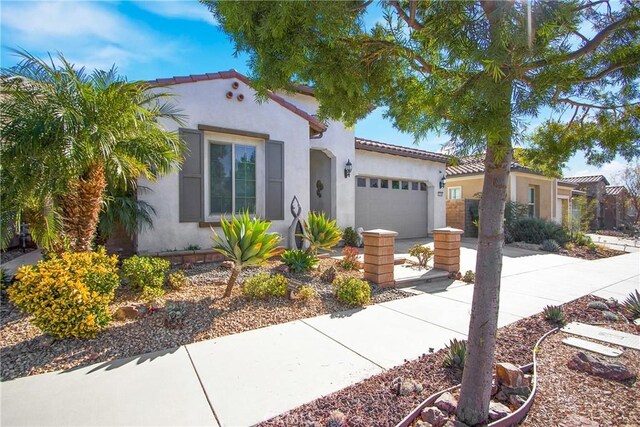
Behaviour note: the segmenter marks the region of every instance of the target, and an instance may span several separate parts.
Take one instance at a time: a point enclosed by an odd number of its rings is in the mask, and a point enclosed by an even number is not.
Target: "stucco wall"
[[[538,178],[522,174],[515,174],[516,178],[516,201],[523,204],[527,205],[529,201],[528,198],[528,190],[530,186],[536,186],[536,197],[537,213],[540,218],[551,220],[555,219],[555,207],[556,197],[554,187],[554,183],[552,179]]]
[[[482,192],[483,182],[483,178],[481,174],[476,176],[469,176],[457,177],[447,176],[446,185],[445,187],[446,191],[445,195],[448,199],[448,189],[452,187],[461,187],[462,191],[461,198],[466,199],[476,198],[476,194]]]
[[[429,234],[435,228],[445,227],[446,223],[446,209],[444,192],[437,187],[441,177],[445,172],[445,164],[441,163],[367,151],[363,150],[355,150],[355,160],[353,164],[352,178],[359,175],[392,179],[403,179],[427,182],[428,195],[427,210],[428,218],[427,225]],[[389,207],[394,214],[401,214],[402,210],[397,207]],[[353,191],[355,195],[355,184],[351,178]],[[438,191],[442,191],[442,196],[437,195]]]
[[[186,116],[184,128],[197,129],[198,124],[208,125],[269,134],[271,139],[285,141],[285,183],[284,187],[285,221],[273,221],[271,230],[285,234],[291,221],[288,206],[295,194],[306,213],[309,209],[309,126],[307,121],[273,101],[259,104],[255,101],[255,91],[241,81],[238,90],[232,90],[231,85],[236,79],[225,79],[173,85],[158,89],[176,94],[174,101]],[[140,233],[138,237],[138,252],[182,249],[189,245],[197,245],[203,248],[211,247],[209,228],[200,228],[197,223],[179,223],[179,184],[178,173],[174,173],[153,184],[142,178],[139,185],[149,187],[152,191],[139,193],[139,198],[151,204],[157,210],[157,215],[154,219],[154,229]],[[162,122],[168,130],[177,130],[178,125],[174,123]],[[212,138],[216,139],[224,136],[206,133],[205,140]],[[234,92],[234,98],[228,100],[224,94],[230,90]],[[244,94],[244,101],[240,102],[235,98],[239,94]],[[208,150],[205,154],[205,164],[208,163]],[[254,140],[260,145],[264,141]],[[226,134],[229,139],[235,136]]]

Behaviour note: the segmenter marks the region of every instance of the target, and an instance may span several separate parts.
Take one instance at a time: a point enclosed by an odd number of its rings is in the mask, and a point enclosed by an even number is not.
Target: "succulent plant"
[[[186,309],[183,303],[168,302],[165,307],[166,311],[165,326],[171,328],[180,327],[183,325],[184,319],[186,316]]]
[[[543,251],[552,252],[556,252],[558,251],[560,247],[558,243],[555,240],[551,239],[547,239],[542,242],[542,243],[540,247]]]
[[[603,315],[606,320],[610,321],[614,321],[614,322],[619,320],[618,316],[614,313],[609,311],[603,311]]]
[[[601,301],[593,301],[588,303],[588,308],[590,308],[604,311],[609,309],[609,306],[603,302]]]
[[[331,283],[335,280],[337,272],[334,266],[331,266],[325,270],[321,275],[321,280],[327,283]]]
[[[325,216],[323,212],[318,213],[314,212],[310,212],[306,221],[303,222],[304,234],[301,236],[308,242],[309,246],[308,251],[314,253],[321,249],[326,250],[330,250],[339,243],[342,237],[342,231],[336,224],[336,220],[331,220]]]
[[[467,270],[462,278],[462,282],[463,281],[467,283],[474,283],[475,281],[475,274],[472,270]]]
[[[399,396],[403,396],[413,394],[418,394],[422,393],[423,389],[423,385],[412,379],[405,379],[402,377],[396,377],[391,383],[390,389],[395,395]]]
[[[426,268],[429,260],[433,257],[434,253],[433,249],[425,245],[419,243],[408,249],[409,255],[417,258],[419,266]]]
[[[326,421],[326,427],[347,427],[347,418],[345,414],[337,410],[333,410],[330,414]]]
[[[631,292],[625,300],[622,305],[626,312],[629,313],[632,319],[640,318],[640,292],[637,290],[635,290],[635,293]]]
[[[562,308],[559,306],[547,305],[543,310],[544,317],[546,320],[559,326],[563,326],[566,322],[566,320]]]
[[[464,368],[466,349],[466,340],[461,340],[454,339],[446,346],[446,350],[444,360],[444,366],[448,368],[463,370]]]

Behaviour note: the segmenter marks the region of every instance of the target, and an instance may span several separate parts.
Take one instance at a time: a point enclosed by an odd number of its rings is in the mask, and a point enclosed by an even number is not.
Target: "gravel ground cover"
[[[461,373],[443,367],[444,349],[434,353],[425,354],[416,360],[411,361],[332,394],[321,398],[260,424],[262,426],[324,426],[332,411],[340,411],[346,415],[349,426],[394,426],[428,396],[439,391],[457,384],[461,381]],[[495,362],[510,362],[520,366],[531,363],[533,346],[540,336],[556,327],[544,319],[541,313],[499,329]],[[579,321],[585,323],[607,323],[607,327],[612,327],[634,333],[640,332],[637,327],[621,322],[605,322],[601,311],[587,307],[588,302],[604,300],[588,295],[563,305],[563,309],[568,321]],[[584,403],[602,411],[607,426],[620,425],[640,425],[640,419],[637,414],[629,422],[615,417],[621,408],[609,409],[609,396],[603,396],[593,389],[584,393],[588,400]],[[554,378],[549,382],[553,385],[560,381],[566,384],[562,389],[564,393],[573,393],[584,387],[606,380],[597,379],[585,384],[581,375],[573,374]],[[414,381],[423,386],[422,392],[398,396],[390,387],[398,377]],[[534,418],[533,414],[522,423],[529,426],[549,426],[558,425],[558,419]],[[562,414],[553,406],[562,407],[562,401],[549,399],[549,403],[543,407],[548,414]],[[588,417],[590,412],[586,411],[580,415]],[[634,384],[634,389],[637,394],[638,385]],[[574,407],[579,412],[584,407]]]
[[[0,263],[5,263],[35,250],[37,249],[32,247],[27,247],[23,253],[22,248],[14,248],[3,251],[0,252]]]
[[[231,297],[223,300],[224,285],[231,271],[213,264],[197,264],[185,271],[191,282],[180,290],[167,290],[166,302],[179,302],[185,306],[186,314],[183,328],[169,329],[164,326],[165,308],[137,319],[122,321],[114,321],[94,339],[73,339],[55,340],[43,334],[29,323],[27,316],[21,313],[3,298],[0,312],[0,379],[4,381],[24,376],[77,367],[164,349],[199,341],[272,325],[348,309],[333,297],[331,285],[320,281],[320,273],[337,262],[332,259],[322,259],[318,270],[306,275],[283,273],[289,277],[310,285],[316,290],[318,297],[309,301],[289,300],[285,298],[276,298],[268,300],[249,300],[241,295],[241,285],[237,283]],[[413,295],[400,290],[372,288],[371,304],[379,303]],[[113,311],[122,306],[138,303],[138,294],[124,286],[118,290],[112,307]],[[275,273],[282,264],[278,262],[271,262],[264,267],[244,269],[241,275],[242,279],[264,271]],[[363,273],[358,271],[345,272],[336,264],[337,274],[362,277]]]
[[[557,254],[572,257],[592,260],[611,257],[625,254],[625,251],[610,249],[603,245],[597,245],[596,250],[590,250],[589,248],[581,246],[575,246],[570,249],[562,248],[558,250]],[[545,253],[550,253],[541,250],[539,244],[534,244],[522,242],[513,242],[504,246],[512,247]]]

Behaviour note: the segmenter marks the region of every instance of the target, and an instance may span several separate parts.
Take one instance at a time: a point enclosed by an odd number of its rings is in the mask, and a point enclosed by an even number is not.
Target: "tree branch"
[[[578,101],[573,100],[569,98],[555,98],[556,103],[564,103],[578,107],[582,107],[603,110],[614,110],[616,109],[639,104],[640,103],[635,103],[619,105],[602,105],[590,104]]]
[[[583,83],[590,83],[595,82],[601,79],[607,75],[613,72],[626,67],[626,66],[633,65],[633,63],[631,64],[623,64],[617,63],[619,64],[614,64],[612,65],[608,68],[603,70],[597,74],[593,76],[590,76],[580,81]]]
[[[542,67],[556,63],[566,62],[583,56],[595,50],[600,44],[606,40],[611,33],[631,21],[631,17],[627,15],[624,18],[614,22],[602,30],[592,39],[582,47],[579,49],[561,56],[555,58],[539,60],[526,64],[526,63],[519,67],[524,70],[529,70]]]
[[[595,6],[599,4],[605,3],[609,3],[609,0],[600,0],[593,2],[584,4],[584,5],[577,7],[571,10],[571,12],[576,13],[581,11]]]
[[[388,2],[396,11],[401,18],[411,28],[416,31],[421,31],[424,27],[415,20],[415,5],[412,3],[411,7],[413,8],[411,12],[413,16],[409,16],[406,12],[399,4],[398,0],[392,0]]]
[[[352,8],[351,10],[355,12],[358,12],[365,9],[374,2],[372,1],[374,0],[368,0],[362,3],[362,4]]]

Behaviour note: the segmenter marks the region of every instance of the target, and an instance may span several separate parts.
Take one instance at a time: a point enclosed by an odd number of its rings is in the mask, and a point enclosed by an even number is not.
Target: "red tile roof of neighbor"
[[[250,86],[251,82],[249,78],[234,70],[219,72],[185,76],[176,76],[168,78],[163,78],[147,81],[147,83],[153,86],[168,86],[178,84],[224,79],[237,79]],[[275,93],[271,91],[267,91],[267,96],[272,100],[308,121],[312,129],[318,132],[323,132],[327,129],[325,125],[312,115],[302,110]],[[306,94],[313,94],[313,89],[307,86],[297,85],[296,88],[299,88],[299,92]]]
[[[562,178],[563,181],[576,184],[586,184],[597,183],[604,179],[605,185],[610,185],[606,178],[602,175],[591,175],[587,176],[566,177]]]
[[[626,187],[622,186],[607,186],[606,185],[605,190],[606,195],[611,195],[613,196],[622,194]]]
[[[401,146],[355,137],[355,148],[362,150],[407,157],[444,163],[448,162],[449,158],[447,155],[408,147]]]
[[[447,167],[447,176],[470,175],[484,173],[485,168],[484,163],[484,156],[480,156],[462,159],[458,165]],[[511,161],[511,170],[515,170],[539,175],[543,175],[514,161]]]

